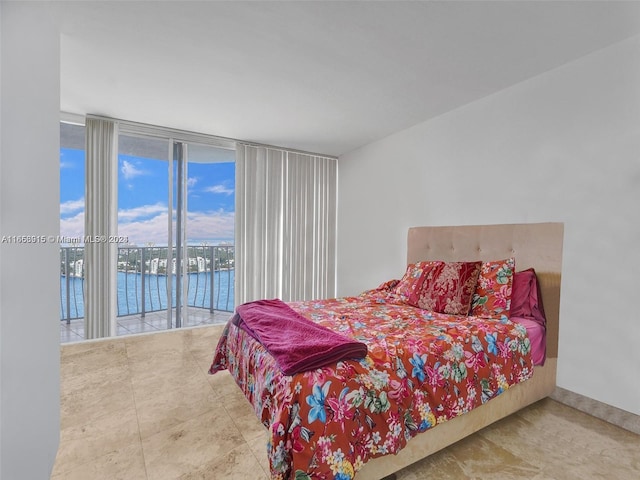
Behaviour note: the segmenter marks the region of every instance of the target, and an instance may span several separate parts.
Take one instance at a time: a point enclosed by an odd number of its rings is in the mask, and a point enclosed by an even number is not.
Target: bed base
[[[414,463],[551,394],[556,386],[563,231],[563,223],[539,223],[535,224],[516,224],[448,227],[416,227],[409,229],[407,263],[425,260],[468,261],[481,260],[494,260],[515,256],[517,271],[532,267],[537,271],[547,322],[547,358],[544,366],[534,367],[534,375],[528,380],[510,388],[487,403],[463,415],[450,420],[412,438],[398,454],[375,458],[368,461],[356,475],[357,480],[378,480],[392,477],[393,473]]]
[[[554,391],[556,382],[556,369],[557,359],[553,358],[546,361],[544,367],[535,367],[533,377],[521,384],[515,385],[487,403],[463,415],[450,420],[437,426],[410,439],[405,447],[395,455],[389,455],[369,460],[356,475],[356,480],[379,480],[390,476],[394,473],[438,451],[531,404],[548,396]]]

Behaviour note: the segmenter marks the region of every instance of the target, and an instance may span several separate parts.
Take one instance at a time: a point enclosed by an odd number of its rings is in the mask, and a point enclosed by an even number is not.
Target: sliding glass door
[[[118,236],[127,243],[119,245],[118,262],[118,328],[133,333],[210,323],[210,317],[216,310],[233,311],[233,268],[235,150],[168,137],[163,138],[120,131],[119,137],[118,170]]]
[[[171,274],[170,263],[172,258],[168,248],[170,217],[169,199],[172,191],[170,173],[171,160],[171,143],[169,139],[120,133],[118,140],[118,236],[124,241],[118,245],[117,299],[118,333],[123,334],[170,327],[166,313],[171,313],[170,290],[171,286],[168,280]]]

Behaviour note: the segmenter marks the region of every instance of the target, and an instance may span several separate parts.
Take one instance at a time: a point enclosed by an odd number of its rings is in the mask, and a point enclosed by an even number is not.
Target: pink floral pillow
[[[475,290],[482,263],[483,262],[441,262],[423,273],[423,279],[416,305],[421,308],[441,313],[457,315],[468,315],[473,294]]]
[[[481,271],[473,297],[471,311],[470,315],[485,318],[500,318],[503,316],[510,317],[510,312],[513,280],[515,269],[515,257],[501,260],[485,262],[482,265]]]
[[[403,277],[395,287],[395,293],[399,296],[401,301],[414,306],[417,306],[417,299],[419,291],[424,279],[424,273],[442,262],[434,261],[425,261],[408,265],[405,273]]]

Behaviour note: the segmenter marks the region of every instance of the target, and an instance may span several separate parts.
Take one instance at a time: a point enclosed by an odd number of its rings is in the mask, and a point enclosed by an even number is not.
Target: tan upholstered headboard
[[[423,260],[435,260],[454,261],[497,260],[513,256],[516,260],[516,271],[533,267],[538,275],[547,322],[547,356],[553,358],[558,356],[558,340],[563,234],[563,223],[537,223],[535,224],[519,224],[431,227],[413,227],[409,229],[407,262],[412,263]]]

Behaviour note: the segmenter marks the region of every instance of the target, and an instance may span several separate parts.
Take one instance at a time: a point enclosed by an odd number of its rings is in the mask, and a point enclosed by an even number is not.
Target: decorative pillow
[[[514,277],[511,310],[511,315],[520,317],[533,319],[542,326],[546,326],[546,319],[538,282],[535,269],[531,268],[520,272],[516,272]]]
[[[400,297],[400,301],[417,307],[417,299],[419,292],[419,290],[423,282],[424,273],[442,262],[434,261],[425,261],[408,265],[405,273],[403,277],[396,286],[394,292]]]
[[[485,262],[483,263],[472,302],[471,315],[484,318],[500,318],[503,316],[509,317],[510,315],[513,281],[515,269],[515,257],[501,260]]]
[[[459,315],[468,315],[473,294],[475,290],[482,263],[483,262],[441,262],[424,272],[422,284],[417,301],[417,307],[441,313]]]

